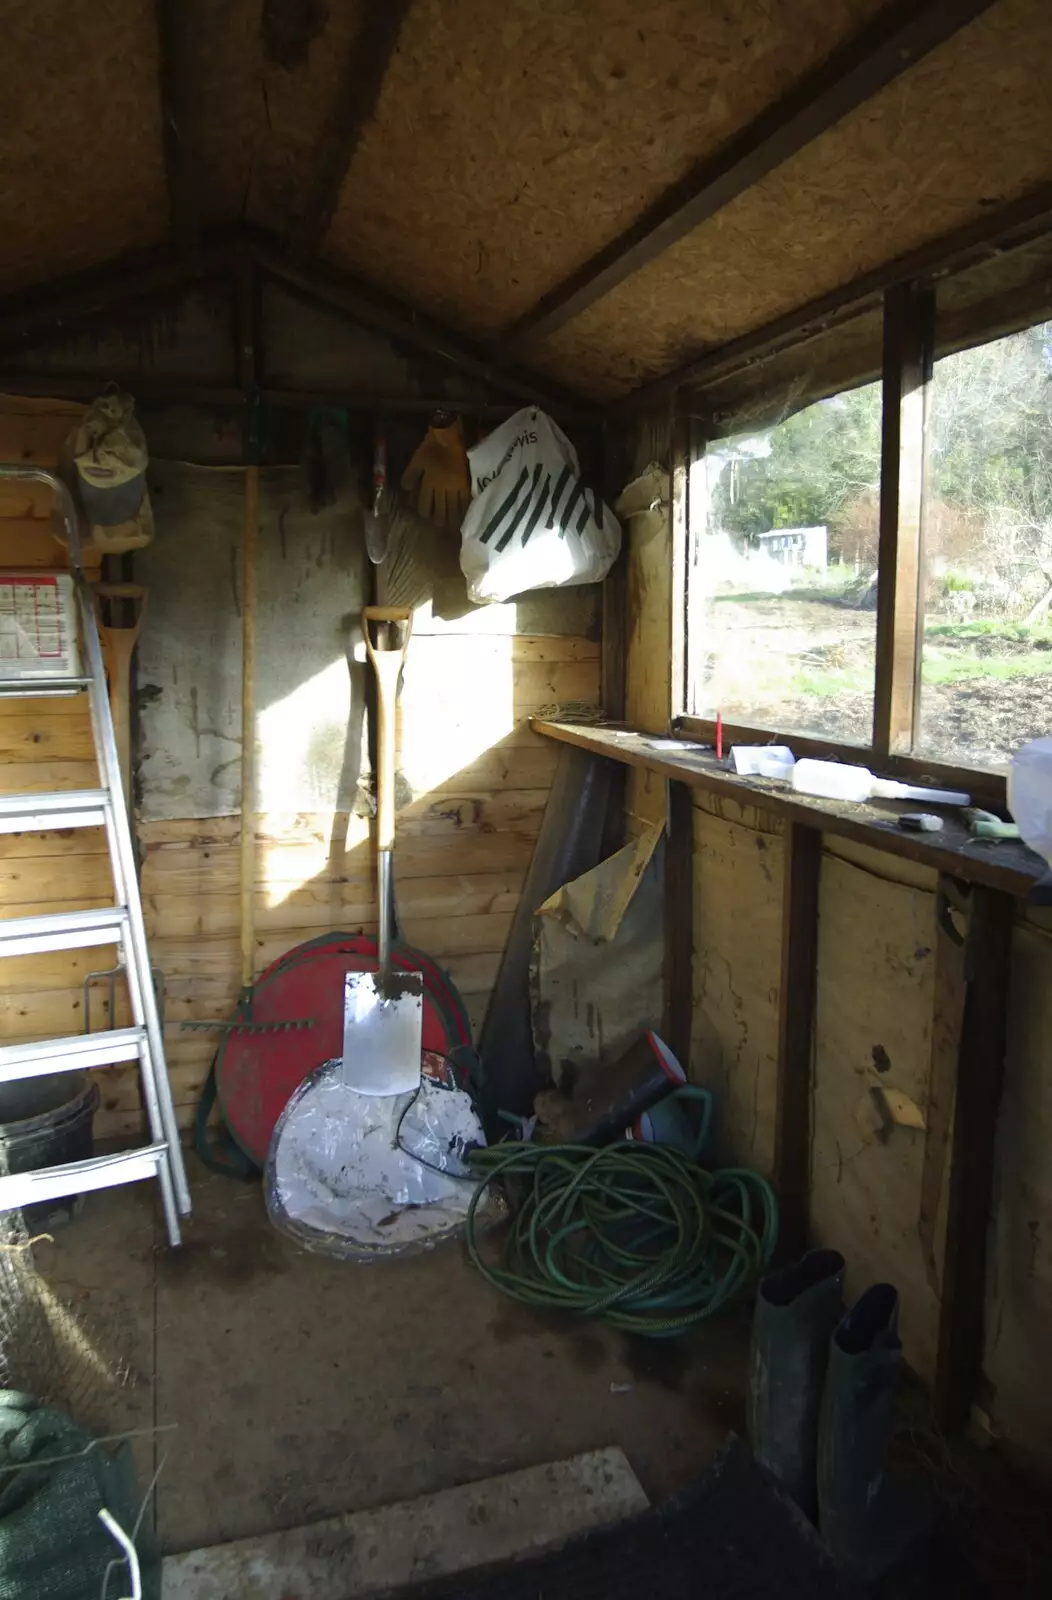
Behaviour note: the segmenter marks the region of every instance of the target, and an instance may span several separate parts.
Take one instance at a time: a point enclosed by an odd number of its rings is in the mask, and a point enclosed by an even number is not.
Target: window
[[[1021,745],[1052,730],[1052,321],[1014,335],[942,359],[935,364],[929,399],[928,456],[924,511],[924,625],[919,755],[1002,771]]]
[[[828,744],[886,768],[935,773],[946,766],[995,775],[974,786],[990,795],[1020,745],[1052,732],[1052,320],[931,362],[935,333],[932,291],[902,285],[885,295],[885,379],[815,402],[763,432],[711,441],[689,471],[683,704],[703,737],[718,712],[733,728]],[[885,422],[884,397],[896,412]],[[888,569],[881,589],[880,556]]]
[[[689,494],[688,703],[692,714],[709,718],[721,711],[724,720],[865,745],[872,736],[874,698],[881,413],[881,385],[875,384],[817,402],[763,433],[714,443],[691,468]]]

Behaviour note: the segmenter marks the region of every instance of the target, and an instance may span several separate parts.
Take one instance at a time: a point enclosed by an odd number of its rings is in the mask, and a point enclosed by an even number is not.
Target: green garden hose
[[[732,1303],[751,1289],[773,1253],[777,1238],[777,1201],[767,1180],[743,1167],[710,1172],[671,1145],[624,1141],[602,1147],[507,1142],[471,1153],[472,1166],[482,1179],[469,1207],[466,1244],[473,1264],[494,1287],[521,1303],[605,1321],[620,1330],[653,1337],[673,1337]],[[477,1205],[490,1185],[499,1181],[510,1186],[514,1212],[498,1261],[484,1258],[475,1222]]]

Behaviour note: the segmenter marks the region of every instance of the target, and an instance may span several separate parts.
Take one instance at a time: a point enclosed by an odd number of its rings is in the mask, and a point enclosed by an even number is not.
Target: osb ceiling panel
[[[343,189],[325,251],[340,265],[381,281],[411,302],[475,332],[492,330],[513,319],[627,226],[676,179],[779,96],[879,8],[880,0],[797,0],[791,5],[762,0],[663,0],[641,7],[633,0],[511,0],[499,7],[486,0],[417,0],[403,28],[373,123],[367,128]]]
[[[100,263],[127,251],[150,246],[163,237],[168,225],[157,80],[157,44],[152,0],[6,0],[0,26],[0,293]]]
[[[994,8],[813,144],[534,350],[530,360],[597,397],[621,394],[711,346],[735,337],[965,222],[1052,177],[1052,96],[1047,65],[1052,58],[1052,9],[1047,0],[1000,0]]]
[[[246,221],[281,233],[294,224],[308,188],[317,148],[338,92],[341,75],[367,0],[223,0],[184,0],[193,17],[191,30],[196,44],[194,74],[200,101],[205,222]]]

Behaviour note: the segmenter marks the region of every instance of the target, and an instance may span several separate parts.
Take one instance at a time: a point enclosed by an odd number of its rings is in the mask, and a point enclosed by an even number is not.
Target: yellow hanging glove
[[[415,451],[402,477],[402,487],[415,496],[416,507],[420,515],[448,531],[459,529],[470,500],[470,476],[460,417],[445,426],[432,423],[425,438]]]

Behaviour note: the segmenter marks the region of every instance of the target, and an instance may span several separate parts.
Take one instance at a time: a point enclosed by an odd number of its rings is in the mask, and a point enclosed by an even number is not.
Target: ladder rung
[[[52,792],[35,795],[16,795],[0,796],[0,833],[4,833],[105,825],[111,801],[107,790],[82,791]]]
[[[81,694],[90,687],[92,680],[86,677],[70,678],[55,677],[40,679],[16,679],[0,680],[0,698],[66,697]]]
[[[0,1082],[8,1082],[60,1072],[98,1068],[139,1058],[146,1040],[145,1028],[131,1027],[122,1029],[48,1039],[24,1044],[0,1047]]]
[[[157,1177],[167,1156],[167,1145],[160,1143],[138,1149],[0,1177],[0,1212],[44,1201]]]
[[[5,920],[0,920],[0,956],[17,956],[57,950],[113,944],[123,937],[127,924],[127,910],[123,907],[108,907],[98,909]]]

